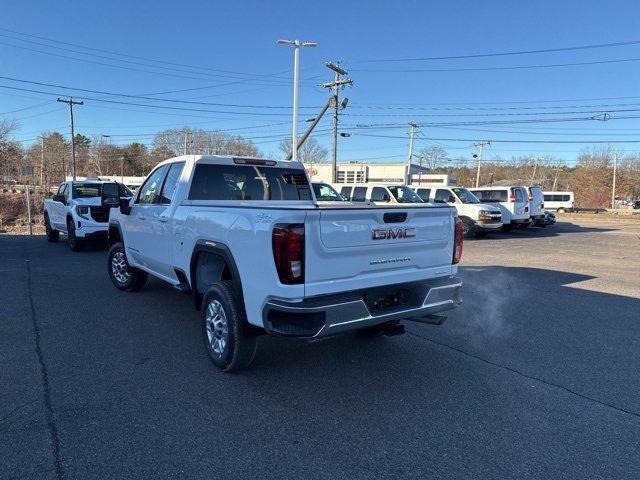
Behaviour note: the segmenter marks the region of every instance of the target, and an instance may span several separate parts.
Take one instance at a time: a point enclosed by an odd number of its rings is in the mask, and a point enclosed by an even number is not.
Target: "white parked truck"
[[[367,206],[340,202],[317,202],[302,163],[234,157],[189,155],[168,159],[154,168],[131,201],[121,201],[114,186],[103,189],[103,205],[121,207],[110,211],[108,273],[115,287],[128,292],[141,289],[149,273],[192,295],[196,309],[200,309],[204,343],[213,364],[228,372],[248,365],[253,359],[258,335],[262,333],[291,338],[314,339],[353,330],[373,335],[403,333],[402,319],[440,324],[444,318],[439,314],[458,305],[461,282],[457,275],[457,265],[462,253],[462,225],[452,207],[420,205]]]
[[[110,207],[102,205],[101,201],[103,185],[108,182],[97,180],[87,180],[85,181],[67,181],[60,184],[56,193],[53,197],[44,200],[44,221],[46,234],[48,242],[58,242],[61,231],[67,235],[70,248],[75,251],[81,248],[83,241],[91,239],[107,239],[107,233]],[[119,196],[123,198],[130,198],[134,195],[125,185],[117,183],[111,183],[117,191]]]
[[[411,186],[420,198],[424,201],[438,204],[445,203],[449,204],[456,208],[459,217],[463,223],[463,232],[465,237],[483,236],[492,231],[498,230],[503,227],[502,214],[498,207],[480,202],[473,193],[464,187],[452,186],[448,186],[429,188],[421,186]]]

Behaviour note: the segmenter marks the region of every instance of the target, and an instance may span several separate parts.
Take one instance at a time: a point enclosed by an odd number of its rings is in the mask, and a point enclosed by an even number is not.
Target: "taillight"
[[[528,200],[531,201],[533,200],[533,195],[529,194]]]
[[[454,248],[453,253],[452,264],[456,264],[460,262],[462,256],[463,248],[463,223],[460,218],[456,218],[454,238]]]
[[[514,202],[516,201],[516,197],[515,194],[512,193],[510,196],[510,202]]]
[[[274,259],[280,282],[284,284],[300,284],[304,282],[304,224],[279,224],[273,227],[272,238],[272,244]]]

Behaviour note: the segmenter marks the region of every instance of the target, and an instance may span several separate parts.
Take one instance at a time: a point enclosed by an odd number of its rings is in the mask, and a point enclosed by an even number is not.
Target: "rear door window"
[[[416,192],[421,199],[426,202],[429,201],[431,189],[423,188],[419,188]]]
[[[290,201],[311,199],[310,186],[305,172],[299,169],[259,166],[237,165],[220,165],[201,163],[195,167],[188,199],[195,200],[240,200],[244,201],[285,200]]]
[[[355,202],[364,202],[366,199],[366,195],[367,187],[355,187],[353,191],[353,196],[351,200]]]
[[[382,187],[374,187],[372,190],[371,197],[371,201],[378,202],[386,202],[390,201],[389,195],[386,190]]]
[[[342,188],[340,192],[342,196],[349,200],[351,199],[351,193],[352,187],[345,187],[347,186],[343,187]]]
[[[525,202],[527,198],[524,189],[520,188],[514,188],[513,191],[515,195],[515,198],[516,202],[521,203]]]

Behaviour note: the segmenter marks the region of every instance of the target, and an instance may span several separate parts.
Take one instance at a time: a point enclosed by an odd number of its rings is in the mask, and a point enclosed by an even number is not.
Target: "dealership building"
[[[404,163],[374,163],[349,162],[337,164],[337,183],[366,183],[364,182],[395,184],[404,184],[407,172],[407,165]],[[319,164],[304,164],[312,181],[332,183],[332,166],[329,162]],[[410,172],[412,181],[417,184],[420,176],[429,174],[429,169],[416,164],[411,164],[411,168]]]

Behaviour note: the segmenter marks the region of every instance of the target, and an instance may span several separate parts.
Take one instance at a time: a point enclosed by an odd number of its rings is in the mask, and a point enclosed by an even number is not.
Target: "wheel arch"
[[[189,278],[191,283],[190,287],[193,297],[194,306],[198,310],[200,310],[204,294],[209,286],[217,282],[227,280],[232,282],[238,293],[242,302],[242,288],[241,279],[233,255],[226,245],[216,242],[203,240],[199,240],[196,244],[191,256]]]
[[[110,249],[115,243],[122,242],[124,246],[124,240],[120,224],[117,222],[110,222],[108,229],[108,245]]]

